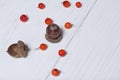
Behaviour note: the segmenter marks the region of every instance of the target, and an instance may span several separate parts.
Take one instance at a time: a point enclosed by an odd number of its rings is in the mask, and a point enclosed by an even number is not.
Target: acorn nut
[[[46,33],[45,36],[46,40],[50,41],[48,42],[56,43],[61,41],[62,37],[62,31],[57,24],[51,23],[53,24],[48,25],[46,29]]]

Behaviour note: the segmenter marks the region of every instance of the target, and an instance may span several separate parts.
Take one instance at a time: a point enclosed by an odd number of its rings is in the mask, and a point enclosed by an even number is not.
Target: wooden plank
[[[81,0],[82,4],[83,2],[83,7],[79,9],[74,6],[76,5],[74,5],[77,0],[71,0],[71,7],[67,9],[62,6],[61,1],[57,1],[53,0],[52,1],[44,0],[40,0],[46,4],[46,6],[45,10],[39,10],[37,7],[38,2],[39,4],[39,0],[34,1],[32,0],[26,1],[22,0],[18,1],[14,0],[8,1],[10,0],[3,1],[5,0],[0,0],[1,3],[0,4],[1,13],[0,18],[1,16],[0,33],[0,55],[1,53],[0,60],[0,66],[1,64],[0,73],[0,79],[4,79],[6,80],[10,79],[15,80],[22,80],[26,79],[33,80],[33,79],[38,80],[44,80],[48,78],[51,70],[53,68],[60,58],[59,57],[57,54],[57,51],[62,48],[66,48],[66,47],[70,42],[76,32],[80,27],[79,26],[86,18],[89,13],[89,11],[94,4],[94,2],[97,0]],[[56,44],[49,43],[49,42],[45,40],[45,32],[46,26],[44,23],[44,19],[47,17],[51,17],[54,21],[56,23],[63,29],[64,33],[64,37],[62,41],[60,43]],[[13,43],[19,41],[17,40],[22,40],[30,47],[31,51],[29,52],[29,56],[25,59],[15,59],[9,56],[6,52],[7,49],[9,45]],[[43,42],[48,44],[48,49],[44,52],[40,50],[35,51],[34,49],[39,46],[40,43],[44,43]],[[23,23],[19,21],[19,16],[23,13],[28,14],[29,20],[27,23]],[[67,21],[69,21],[73,23],[74,25],[72,29],[70,30],[66,30],[64,27],[64,23]]]
[[[92,10],[89,14],[83,25],[81,27],[77,32],[73,39],[67,48],[68,53],[66,57],[60,59],[60,60],[56,66],[54,66],[58,68],[61,70],[61,74],[60,76],[56,78],[51,75],[50,76],[48,79],[49,80],[119,80],[120,78],[119,73],[120,75],[120,35],[119,37],[120,31],[120,14],[119,16],[120,10],[120,4],[119,6],[120,1],[118,0],[98,0],[96,4]]]

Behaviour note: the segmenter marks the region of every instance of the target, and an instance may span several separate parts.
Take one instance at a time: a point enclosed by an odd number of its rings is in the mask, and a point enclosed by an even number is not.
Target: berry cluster
[[[69,8],[71,5],[70,1],[66,0],[62,2],[62,3],[65,8]],[[78,2],[75,3],[75,5],[78,9],[79,8],[82,6],[82,3],[78,1]]]
[[[20,16],[20,20],[21,22],[27,22],[29,18],[28,18],[28,15],[25,14],[23,14]],[[57,52],[60,57],[64,57],[67,53],[65,49],[60,49],[60,50],[58,50],[58,52]],[[49,25],[52,24],[54,22],[54,20],[52,20],[53,19],[48,17],[44,20],[44,22],[46,25]],[[60,70],[57,69],[57,68],[55,68],[51,71],[51,73],[53,76],[59,76],[60,73]],[[64,27],[65,29],[71,29],[73,25],[71,22],[68,21],[64,23]],[[44,43],[41,43],[40,46],[37,49],[40,49],[40,50],[45,51],[48,48],[48,45]],[[62,2],[63,7],[68,8],[71,6],[71,2],[70,1],[66,0]],[[45,9],[46,8],[46,5],[45,4],[41,2],[38,4],[38,7],[41,10]],[[77,1],[77,2],[76,1],[74,5],[76,6],[76,8],[81,8],[82,4],[80,1]],[[36,50],[36,49],[35,49]]]

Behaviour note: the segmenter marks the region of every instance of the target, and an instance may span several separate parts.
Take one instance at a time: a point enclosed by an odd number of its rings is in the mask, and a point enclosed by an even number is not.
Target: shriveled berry
[[[69,22],[66,22],[64,26],[66,29],[70,29],[72,26],[73,25]]]
[[[38,8],[43,9],[45,8],[45,4],[43,3],[39,3],[38,6]]]
[[[64,57],[66,55],[66,51],[63,49],[61,49],[61,51],[60,49],[58,53],[60,57]]]
[[[48,25],[52,24],[53,22],[54,21],[50,18],[46,18],[45,20],[45,24]]]
[[[63,0],[63,6],[67,8],[71,6],[71,3],[69,1],[65,0],[64,2]]]
[[[23,22],[27,22],[28,20],[28,16],[24,14],[20,16],[20,20]]]
[[[75,4],[77,8],[79,8],[83,5],[82,4],[81,2],[76,2],[76,4]]]
[[[55,68],[55,70],[54,68],[51,72],[53,76],[59,76],[60,75],[60,71],[59,70]]]

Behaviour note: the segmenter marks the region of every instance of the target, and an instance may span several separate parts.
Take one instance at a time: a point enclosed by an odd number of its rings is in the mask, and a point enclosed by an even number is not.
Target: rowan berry
[[[63,49],[62,49],[58,51],[58,53],[60,57],[64,57],[66,55],[66,51]]]
[[[23,22],[27,22],[28,20],[28,16],[24,14],[23,13],[20,17],[20,20]]]
[[[50,18],[46,18],[45,20],[45,24],[49,25],[53,23],[53,20]]]
[[[39,45],[41,46],[39,48],[44,51],[45,50],[46,50],[48,46],[46,45],[48,44],[43,43]]]
[[[68,1],[66,0],[62,2],[63,6],[67,8],[71,6],[71,3]]]
[[[45,8],[45,4],[43,3],[39,3],[38,6],[38,8],[43,9]]]
[[[64,25],[64,26],[66,29],[70,29],[72,26],[73,25],[69,22],[66,22]]]
[[[55,68],[55,70],[54,68],[51,72],[53,76],[59,76],[60,75],[60,71],[59,70]]]
[[[76,4],[75,4],[77,8],[79,8],[83,5],[82,4],[81,2],[76,2]]]

